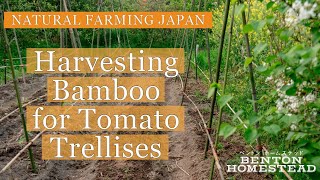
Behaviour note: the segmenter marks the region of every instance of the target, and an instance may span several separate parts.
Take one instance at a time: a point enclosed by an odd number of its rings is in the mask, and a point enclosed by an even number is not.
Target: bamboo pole
[[[44,33],[47,49],[49,46],[47,35],[47,32],[45,28],[41,29],[45,32]],[[38,6],[40,13],[42,11],[41,8],[41,1],[38,0],[37,2],[37,6]]]
[[[0,16],[1,25],[3,28],[3,33],[5,41],[6,48],[8,53],[8,56],[11,68],[13,82],[16,94],[17,101],[21,118],[22,126],[23,124],[23,129],[25,137],[27,143],[29,143],[29,137],[26,126],[26,122],[23,108],[22,107],[21,99],[19,89],[18,84],[15,73],[14,66],[12,58],[11,49],[9,43],[9,41],[7,35],[5,27],[4,29],[3,18],[3,12],[1,12],[1,18]],[[30,146],[28,149],[28,154],[31,162],[32,170],[33,172],[37,172],[36,164],[35,163],[32,150]]]
[[[78,46],[76,47],[82,48],[81,40],[80,37],[79,33],[77,29],[74,29],[75,37],[76,41]],[[71,5],[70,0],[67,0],[67,6],[70,12],[71,10],[72,12],[71,8],[72,9]]]
[[[60,48],[64,48],[64,31],[61,27],[59,30],[60,36]],[[60,12],[63,12],[64,11],[63,4],[63,0],[60,0]]]
[[[126,38],[127,40],[127,44],[129,48],[131,48],[128,34],[128,31],[125,27],[124,32],[125,34],[124,38],[124,43]],[[122,12],[124,8],[123,7],[122,1],[120,0],[119,0],[120,8],[120,9]]]
[[[231,44],[233,27],[234,19],[235,5],[234,3],[233,7],[231,20],[229,33],[228,42],[227,52],[225,65],[224,78],[222,90],[222,95],[224,95],[226,90],[228,74],[229,66],[229,60]],[[220,128],[220,127],[222,116],[223,107],[220,107],[219,112],[217,129],[215,137],[215,147],[217,147],[218,139],[219,136],[218,135]]]
[[[3,58],[2,59],[4,71],[3,73],[4,81],[5,85],[7,82],[7,76],[6,78],[7,72],[7,65],[5,57],[6,53],[6,49],[4,48]],[[2,68],[1,66],[0,69]]]
[[[204,127],[204,130],[208,138],[211,148],[213,156],[214,162],[216,166],[219,173],[220,179],[223,180],[225,179],[223,175],[222,168],[220,164],[219,159],[217,152],[215,148],[209,132],[203,116],[199,109],[192,99],[184,92],[182,91],[182,92],[189,101],[193,104],[199,115]],[[181,90],[184,90],[183,89],[183,81],[180,75],[177,76],[180,78],[181,84]]]
[[[228,75],[229,65],[229,61],[230,51],[232,38],[234,19],[235,8],[235,4],[234,2],[233,7],[231,21],[230,25],[228,41],[227,53],[225,63],[224,78],[222,90],[222,95],[224,95],[226,90]],[[216,149],[219,141],[219,134],[222,118],[223,107],[220,107],[219,110],[218,120],[216,128],[215,137],[215,141],[214,146]],[[210,179],[214,178],[213,177],[214,161],[214,159],[211,166],[210,175]]]
[[[71,44],[73,48],[77,48],[77,45],[74,33],[73,28],[68,28],[70,36],[71,42]],[[63,4],[65,12],[68,12],[68,8],[67,5],[66,0],[63,0]]]
[[[177,43],[179,38],[180,32],[181,29],[178,29],[176,37],[174,44],[174,48],[178,47],[177,46]],[[183,12],[184,11],[186,11],[186,8],[187,0],[184,0]]]
[[[16,29],[14,28],[12,29],[14,36],[15,42],[18,53],[19,59],[20,61],[20,65],[23,65],[22,57],[19,44],[16,32]],[[26,84],[25,73],[24,66],[21,67],[22,76],[24,84]],[[6,4],[7,4],[8,11],[11,11],[10,4],[9,6],[9,2],[10,1],[6,0]]]
[[[181,40],[180,44],[180,48],[184,48],[185,46],[184,52],[185,50],[186,54],[191,52],[189,51],[189,47],[188,38],[189,40],[188,33],[188,29],[183,29],[182,37]],[[195,3],[195,0],[192,0],[191,5],[191,9],[189,10],[193,11]],[[185,3],[184,6],[186,12],[186,2],[187,4],[186,0],[183,2]],[[177,80],[177,76],[175,79],[175,83]]]
[[[97,29],[97,42],[96,47],[99,48],[100,42],[100,29]],[[98,6],[97,10],[99,13],[101,8],[102,2],[102,0],[98,0]]]
[[[219,48],[217,60],[216,71],[215,83],[218,84],[220,75],[220,69],[222,58],[223,49],[225,36],[226,28],[228,20],[229,9],[230,5],[230,0],[226,0],[225,4],[224,15],[223,25],[221,34]],[[213,97],[211,103],[211,110],[210,117],[208,123],[208,128],[211,130],[213,122],[214,111],[214,107],[216,103],[217,93],[217,88],[214,88]],[[208,146],[209,144],[208,140],[206,140],[204,156],[207,157]]]
[[[65,35],[65,29],[60,28],[59,33],[60,31],[60,48],[65,48],[65,38],[66,40]],[[63,0],[60,0],[60,12],[63,12],[64,10]],[[61,101],[60,106],[63,106],[64,104],[64,102],[62,102]],[[64,73],[63,74],[62,72],[61,77],[64,77]]]
[[[111,45],[112,37],[112,33],[111,35],[112,32],[110,28],[109,31],[109,48],[113,47],[111,46],[112,44]]]
[[[198,61],[197,63],[198,59],[198,54],[199,46],[200,45],[196,44],[195,53],[195,69],[196,79],[198,82]]]
[[[180,44],[180,48],[184,47],[185,41],[189,40],[188,39],[188,29],[184,28],[183,31],[183,32]],[[193,11],[195,3],[195,0],[192,0],[191,5],[191,9],[189,10]],[[186,47],[188,48],[188,43]],[[188,50],[185,52],[189,52],[190,53]]]
[[[4,72],[4,81],[6,85],[7,83],[7,72],[6,63],[7,65],[5,58],[4,60],[5,65]]]
[[[191,63],[192,54],[194,47],[196,36],[197,29],[193,29],[193,35],[190,48],[190,51],[188,59],[188,64],[187,71],[185,79],[183,88],[183,92],[187,91],[186,90],[186,89],[189,75]],[[184,94],[182,94],[181,102],[180,105],[182,106],[184,99]],[[198,11],[200,10],[201,4],[201,0],[199,0]]]
[[[121,44],[120,37],[118,29],[116,29],[115,28],[118,42],[118,47],[121,47]],[[114,7],[114,0],[111,0],[111,4],[112,12],[115,12]]]
[[[207,56],[209,70],[209,74],[210,82],[211,83],[213,79],[212,74],[210,55],[210,50],[209,35],[209,30],[210,29],[206,28],[205,36],[206,40]],[[207,0],[205,0],[204,7],[205,11],[207,11]]]
[[[107,33],[105,28],[103,29],[104,35],[105,48],[109,47],[108,46],[107,39]]]
[[[248,65],[249,69],[249,76],[251,85],[252,95],[252,102],[254,111],[257,115],[258,111],[257,100],[257,95],[255,82],[252,62]],[[252,57],[251,53],[250,44],[249,40],[248,33],[244,33],[245,42],[246,47],[247,57]],[[257,149],[260,153],[262,156],[262,151],[261,142],[259,137],[257,137]],[[247,24],[246,20],[246,16],[244,10],[242,13],[242,17],[243,27]],[[259,128],[259,122],[256,122],[255,126],[257,127],[255,128]]]
[[[237,118],[241,124],[242,124],[245,129],[249,128],[247,126],[239,116],[237,116]],[[292,178],[282,167],[280,168],[285,175],[289,180],[292,180]],[[198,68],[200,71],[202,73],[209,83],[210,83],[210,81],[209,76],[208,78],[202,69],[198,67]],[[231,111],[235,116],[236,114],[236,113],[234,109],[233,109],[229,103],[226,104],[227,106]],[[262,148],[265,152],[269,152],[268,151],[265,147],[266,146],[262,146]],[[251,149],[255,150],[253,146],[250,145]],[[219,91],[218,94],[220,97]],[[205,125],[204,127],[206,127]]]

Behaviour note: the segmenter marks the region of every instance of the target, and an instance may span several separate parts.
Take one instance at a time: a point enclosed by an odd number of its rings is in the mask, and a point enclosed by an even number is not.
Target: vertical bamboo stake
[[[174,42],[174,48],[178,47],[177,46],[178,39],[180,34],[180,29],[178,29],[175,41]]]
[[[205,36],[206,40],[207,56],[209,71],[209,75],[210,83],[211,83],[213,79],[212,74],[211,65],[210,54],[210,50],[209,35],[209,30],[210,29],[206,28]],[[205,0],[204,6],[205,12],[207,9],[207,0]]]
[[[91,44],[91,48],[95,47],[94,46],[93,44],[94,44],[95,33],[96,29],[93,28],[93,31]]]
[[[99,48],[100,42],[99,44],[100,38],[100,29],[97,29],[97,42],[96,47]]]
[[[71,42],[73,48],[77,48],[77,45],[74,33],[73,28],[68,28],[70,36]],[[63,0],[63,4],[65,12],[68,12],[68,8],[67,5],[66,0]]]
[[[181,39],[180,48],[184,47],[184,44],[187,39],[188,41],[188,29],[184,28],[183,31],[183,35]],[[195,3],[195,0],[192,0],[191,5],[191,11],[193,11]],[[185,47],[188,47],[188,43],[187,46]]]
[[[64,31],[61,27],[59,30],[60,36],[60,48],[64,48]],[[60,0],[60,12],[63,12],[63,0]]]
[[[250,12],[251,8],[251,2],[252,1],[248,0],[248,8],[247,21],[249,21],[250,14],[251,10]]]
[[[109,29],[109,48],[113,47],[111,45],[112,37],[112,33],[111,35],[112,31],[113,30]]]
[[[188,59],[188,64],[187,71],[185,79],[183,88],[183,92],[184,92],[186,91],[187,84],[189,75],[191,62],[192,54],[194,47],[196,36],[197,29],[193,29],[193,36],[190,48],[190,51]],[[182,106],[184,99],[184,93],[182,95],[182,97],[180,105]],[[201,0],[199,0],[198,11],[200,10],[201,4]]]
[[[195,55],[195,68],[196,80],[198,80],[198,69],[197,71],[198,67],[198,61],[197,63],[198,59],[198,52],[199,46],[200,45],[196,44]]]
[[[188,38],[189,40],[188,33],[188,29],[184,28],[183,31],[183,32],[180,44],[180,48],[184,48],[185,46],[185,50],[186,54],[191,52],[190,50],[189,52],[189,47]],[[192,0],[191,7],[191,9],[189,10],[193,11],[195,3],[195,0]],[[186,9],[186,2],[187,4],[186,0],[184,1],[185,5],[185,11]],[[175,79],[175,83],[177,81],[178,77],[176,77]]]
[[[129,37],[128,34],[128,30],[126,29],[124,29],[125,36],[124,37],[124,43],[126,38],[127,40],[127,44],[129,48],[131,48],[130,45]],[[123,5],[121,0],[119,0],[120,8],[121,11],[123,11]]]
[[[76,47],[82,48],[82,46],[79,33],[77,29],[74,29],[75,37],[76,41],[78,46]],[[70,12],[71,10],[71,5],[70,0],[67,0],[67,6],[69,9]]]
[[[11,50],[9,43],[9,41],[7,35],[5,27],[4,29],[3,18],[3,13],[2,11],[0,12],[1,18],[0,16],[1,25],[3,28],[3,36],[4,34],[5,43],[8,55],[10,67],[12,75],[13,82],[16,94],[17,101],[21,118],[22,126],[23,124],[23,129],[25,137],[27,143],[29,142],[29,138],[26,126],[26,122],[24,112],[22,105],[19,89],[18,84],[18,82],[15,75],[14,65],[12,57]],[[32,170],[33,172],[37,172],[37,170],[33,155],[32,149],[30,146],[28,149],[28,154],[31,162]]]
[[[4,59],[5,66],[4,71],[4,81],[6,85],[7,83],[7,66],[6,59]]]
[[[233,6],[232,16],[230,26],[228,41],[227,53],[226,58],[225,68],[224,75],[224,81],[222,89],[222,94],[225,94],[227,82],[228,74],[227,75],[229,68],[229,60],[231,44],[233,27],[234,20],[235,4]],[[219,134],[220,127],[222,116],[222,112],[223,108],[220,108],[219,111],[218,121],[216,134],[215,137],[215,147],[217,147],[218,140],[219,138],[218,134]]]
[[[43,28],[45,39],[47,47],[48,49],[49,45],[47,35],[46,29],[44,28]],[[37,2],[37,3],[40,13],[41,11],[41,4],[39,0]]]
[[[107,33],[105,28],[103,29],[104,35],[105,48],[109,47],[108,46],[107,39]]]
[[[22,57],[19,45],[17,36],[16,31],[16,29],[15,28],[11,29],[13,30],[14,37],[16,46],[17,49],[20,62],[22,75],[24,84],[26,84],[25,74],[24,65],[22,59]],[[10,1],[6,0],[8,10],[11,11],[10,7],[9,2]]]
[[[115,29],[116,31],[118,43],[118,47],[121,47],[120,35],[119,34],[118,29]],[[111,2],[112,12],[116,12],[114,10],[114,1],[112,0]]]
[[[97,29],[97,48],[99,48],[100,40],[100,29]],[[98,11],[99,13],[101,8],[102,2],[102,0],[98,0]]]
[[[229,32],[228,43],[226,59],[224,74],[224,83],[222,89],[222,95],[224,95],[226,90],[228,74],[229,66],[229,60],[231,44],[232,37],[233,31],[234,18],[235,8],[235,4],[234,2],[233,7],[231,20]],[[222,117],[223,107],[220,107],[219,112],[218,119],[218,123],[216,129],[217,129],[215,133],[215,142],[214,147],[218,152],[217,147],[219,140],[219,134]],[[214,169],[215,161],[213,158],[210,173],[210,179],[212,179],[214,173]]]
[[[176,37],[174,44],[174,48],[178,47],[177,46],[177,44],[179,37],[180,33],[180,29],[178,29]],[[183,11],[186,11],[186,7],[187,1],[185,0],[184,1]]]
[[[218,55],[217,60],[216,72],[215,83],[218,84],[220,75],[220,68],[222,59],[222,55],[224,43],[226,29],[228,18],[230,4],[230,0],[226,0],[224,12],[224,17],[222,30],[220,40]],[[211,110],[210,117],[208,123],[208,128],[211,130],[213,122],[214,111],[214,107],[216,103],[217,92],[217,88],[214,88],[213,96],[211,104]],[[204,155],[205,153],[205,158],[207,157],[207,153],[209,145],[209,142],[207,138],[205,146],[205,150]]]
[[[6,78],[7,73],[7,69],[6,56],[5,58],[6,52],[6,48],[4,48],[3,58],[3,62],[2,60],[4,67],[4,74],[3,72],[4,76],[4,82],[6,85],[7,81],[7,76]]]
[[[98,27],[97,29],[93,29],[92,39],[91,44],[91,48],[95,47],[94,46],[93,43],[94,45],[95,31],[97,31],[97,48],[99,45],[99,39],[100,33]],[[98,0],[98,8],[97,9],[99,13],[100,10],[101,0]]]
[[[257,101],[256,103],[257,97],[256,88],[254,76],[253,67],[252,62],[248,65],[249,69],[249,75],[251,84],[252,96],[252,100],[254,112],[257,114],[258,112]],[[252,57],[251,53],[250,44],[249,40],[248,33],[244,33],[245,42],[247,55],[249,58]],[[257,142],[258,148],[257,148],[260,153],[262,154],[262,150],[260,138],[258,136],[257,138]],[[246,16],[244,10],[242,13],[242,17],[243,27],[247,24],[246,20]],[[259,122],[256,122],[255,126],[257,127],[255,128],[259,128]]]
[[[60,48],[64,48],[65,46],[65,36],[64,38],[65,33],[64,29],[60,28],[59,30],[60,38]],[[60,0],[60,12],[63,12],[64,11],[63,0]],[[63,106],[64,104],[64,102],[62,102],[61,101],[60,106]],[[63,74],[62,72],[61,77],[64,77],[64,73]]]

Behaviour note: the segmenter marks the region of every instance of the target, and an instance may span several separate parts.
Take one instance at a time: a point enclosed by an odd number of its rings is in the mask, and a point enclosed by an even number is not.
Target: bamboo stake
[[[100,29],[97,29],[97,43],[96,47],[99,48],[100,40]],[[101,7],[102,3],[102,0],[98,0],[98,7],[97,11],[100,12]]]
[[[234,2],[233,7],[231,20],[229,32],[228,43],[226,59],[224,75],[224,81],[222,89],[222,95],[224,95],[226,90],[228,74],[229,66],[229,59],[231,44],[233,28],[234,18],[235,8],[235,4]],[[222,113],[224,108],[222,107],[220,107],[219,110],[218,120],[215,135],[215,142],[214,146],[216,149],[219,141],[219,134],[222,118]],[[212,165],[210,173],[210,178],[211,180],[213,176],[214,162],[212,162]]]
[[[125,37],[127,40],[127,44],[129,48],[131,48],[128,34],[128,30],[126,29],[124,29],[125,36],[124,37],[124,43],[125,41]],[[123,11],[123,5],[121,0],[119,0],[120,8],[121,11]]]
[[[49,47],[48,38],[47,37],[47,33],[45,28],[41,29],[44,31],[44,34],[47,47]],[[40,13],[42,11],[41,8],[41,2],[38,0],[37,3]]]
[[[109,48],[113,47],[111,45],[112,38],[111,33],[112,32],[110,28],[109,31]]]
[[[75,37],[77,44],[79,48],[82,48],[82,46],[79,33],[77,29],[74,29]],[[70,0],[67,0],[67,6],[70,12],[71,10],[72,12],[71,8],[72,10]]]
[[[62,28],[59,29],[60,35],[60,48],[64,48],[64,33]],[[60,12],[63,12],[63,0],[60,0]]]
[[[247,19],[247,23],[249,21],[251,9],[251,2],[252,1],[248,0],[247,4],[248,2],[248,8]]]
[[[65,47],[65,43],[64,38],[65,40],[64,34],[65,36],[64,29],[60,28],[59,30],[60,38],[60,48],[64,48]],[[63,0],[60,0],[60,12],[63,12],[64,11]],[[64,75],[62,72],[61,77],[64,77]],[[61,102],[60,105],[63,106],[63,102]]]
[[[174,48],[178,47],[177,46],[178,39],[180,34],[180,29],[178,29],[177,32],[176,38],[174,42]]]
[[[237,116],[237,118],[241,124],[242,124],[245,129],[249,128],[247,126],[239,116]],[[200,71],[202,73],[209,83],[210,83],[210,80],[204,72],[199,66],[198,68]],[[292,180],[291,176],[281,167],[281,169],[286,176],[289,180]],[[233,109],[229,103],[226,104],[227,106],[231,111],[235,116],[236,114],[236,113],[234,109]],[[265,152],[269,152],[268,151],[264,146],[262,147]],[[251,145],[250,144],[251,149],[255,150],[253,146]],[[220,93],[218,92],[217,93],[220,97]]]
[[[185,40],[186,42],[188,39],[188,29],[185,29],[184,27],[183,31],[183,35],[181,39],[180,46],[180,48],[184,47]],[[191,5],[191,11],[193,11],[195,3],[195,0],[192,0]],[[188,47],[188,43],[187,46],[185,47]],[[188,51],[187,51],[187,52],[191,53]]]
[[[6,30],[4,27],[3,20],[3,12],[1,12],[1,18],[0,16],[1,25],[3,28],[3,33],[5,41],[6,47],[8,53],[8,57],[10,61],[11,70],[12,74],[13,84],[14,82],[14,87],[16,92],[16,96],[20,114],[21,118],[22,126],[23,124],[23,129],[25,137],[27,143],[29,143],[29,138],[26,126],[26,122],[23,108],[22,107],[21,99],[19,90],[18,83],[16,78],[12,56],[10,47],[9,42],[7,35]],[[37,170],[33,155],[33,153],[31,147],[28,148],[28,153],[31,163],[33,173],[34,172],[38,171]]]
[[[174,48],[178,47],[177,46],[177,44],[179,37],[180,33],[180,29],[178,29],[176,37],[174,44]],[[187,1],[185,0],[184,1],[183,11],[186,11],[186,7]]]
[[[4,67],[3,65],[4,69],[4,74],[3,72],[4,80],[5,85],[7,82],[7,76],[6,78],[7,72],[7,65],[5,57],[6,53],[6,49],[4,47],[3,60],[2,58],[3,62],[2,60]],[[0,69],[2,68],[1,66]]]
[[[20,62],[20,65],[23,65],[22,57],[19,44],[18,42],[17,33],[16,35],[16,30],[15,28],[11,29],[13,30],[14,37],[16,46],[17,49]],[[24,84],[26,84],[25,73],[24,66],[21,67],[22,76]],[[9,2],[10,1],[6,0],[8,10],[11,11],[10,7]]]
[[[230,26],[228,41],[227,53],[226,58],[225,68],[224,75],[224,81],[222,89],[222,95],[224,95],[225,94],[227,82],[228,74],[227,75],[229,68],[229,59],[231,44],[232,36],[232,32],[234,20],[235,4],[233,6],[232,16]],[[222,113],[223,109],[222,106],[219,110],[219,115],[217,129],[215,137],[215,147],[217,147],[218,139],[219,136],[218,135],[220,128],[221,121],[222,117]]]
[[[226,0],[224,12],[224,17],[222,30],[221,35],[219,48],[217,60],[216,71],[215,83],[218,84],[220,75],[220,68],[222,59],[222,55],[224,43],[226,29],[228,18],[230,4],[230,0]],[[214,111],[214,107],[216,103],[217,93],[217,88],[214,88],[213,96],[211,104],[211,109],[210,118],[208,122],[208,128],[211,130],[213,122]],[[208,145],[209,144],[208,140],[206,140],[204,156],[207,157]]]
[[[210,50],[209,35],[209,30],[210,29],[206,28],[205,36],[206,40],[207,56],[209,71],[210,83],[211,83],[213,79],[212,74],[211,65],[210,54]],[[205,0],[204,6],[205,12],[207,9],[207,0]]]
[[[188,29],[183,29],[183,32],[180,44],[180,48],[184,48],[185,46],[185,50],[183,50],[187,53],[190,53],[189,49],[189,45],[188,40],[189,39],[188,34]],[[191,7],[191,12],[194,8],[195,0],[192,0]],[[175,83],[177,80],[177,76],[175,79]],[[186,11],[186,4],[185,5],[184,9],[185,8]],[[184,2],[185,4],[186,2],[186,0]]]
[[[107,39],[107,33],[105,28],[103,29],[104,35],[105,48],[109,47],[108,46]]]
[[[198,62],[197,64],[198,58],[198,54],[199,46],[197,43],[195,50],[195,67],[196,81],[198,81]]]
[[[193,29],[193,37],[191,42],[190,51],[188,59],[188,64],[187,71],[184,83],[183,92],[187,91],[186,90],[188,80],[190,69],[192,54],[194,47],[196,36],[197,29]],[[181,103],[180,102],[181,106],[182,106],[184,99],[184,94],[182,94]],[[201,0],[199,0],[198,11],[200,10],[201,4]]]
[[[258,109],[256,101],[257,99],[256,87],[255,82],[253,68],[252,62],[248,65],[249,69],[249,73],[251,85],[253,106],[254,111],[257,115],[258,112]],[[246,46],[247,55],[249,58],[252,57],[250,48],[250,44],[249,40],[248,33],[244,33],[244,35]],[[262,156],[262,151],[261,142],[259,137],[257,137],[257,141],[258,149]],[[247,24],[246,20],[246,16],[244,10],[242,13],[242,17],[243,27]],[[259,122],[256,122],[255,126],[257,127],[255,128],[259,128]]]
[[[70,36],[71,42],[73,48],[77,48],[77,45],[74,33],[73,28],[68,28]],[[67,5],[66,0],[63,0],[63,4],[65,12],[68,12],[68,8]]]
[[[100,29],[97,29],[97,40],[96,47],[99,48],[100,42]]]
[[[216,151],[212,140],[206,124],[203,116],[199,109],[192,99],[184,92],[182,90],[182,92],[189,101],[193,104],[199,115],[204,127],[204,130],[208,138],[211,148],[213,155],[214,160],[215,158],[215,164],[219,173],[220,179],[223,180],[225,179],[223,175],[222,169],[220,164],[218,155]],[[178,75],[181,81],[181,91],[183,87],[183,81],[180,75]]]
[[[64,48],[65,46],[65,38],[66,40],[65,35],[65,29],[60,28],[59,33],[60,31],[60,48]],[[63,12],[64,10],[63,0],[60,0],[60,12]],[[64,102],[62,102],[61,101],[60,106],[63,106],[64,104]],[[64,77],[64,73],[63,74],[62,72],[61,77]]]
[[[4,72],[4,81],[6,85],[7,83],[7,72],[6,63],[7,65],[6,60],[4,60],[5,65]]]
[[[120,36],[117,28],[116,30],[115,28],[118,42],[118,47],[122,47],[121,46]],[[114,0],[112,0],[111,3],[112,12],[115,12],[114,7]]]

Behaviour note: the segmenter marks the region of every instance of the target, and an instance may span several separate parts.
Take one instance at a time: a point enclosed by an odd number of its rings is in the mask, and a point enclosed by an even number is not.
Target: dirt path
[[[168,132],[170,144],[168,161],[45,161],[41,160],[41,139],[37,140],[33,146],[34,151],[39,170],[38,174],[31,173],[28,159],[25,152],[16,162],[0,179],[87,179],[171,179],[175,180],[186,179],[208,179],[211,160],[211,156],[207,159],[203,159],[203,153],[205,137],[199,125],[200,120],[199,116],[192,105],[185,99],[185,132]],[[18,142],[22,134],[19,114],[16,113],[0,123],[0,169],[17,154],[24,144]],[[206,119],[209,115],[209,101],[203,98],[198,97],[206,97],[206,86],[190,79],[189,84],[188,93],[193,100],[198,104],[200,109],[204,114]],[[247,148],[240,136],[235,136],[228,141],[223,141],[223,149],[220,156],[223,168],[226,163],[236,155],[236,153]],[[0,111],[0,118],[16,108],[14,92],[11,83],[0,87],[0,100],[2,101]],[[180,105],[181,98],[179,81],[175,82],[173,78],[166,80],[166,103],[159,103],[151,105]],[[41,84],[45,84],[45,77],[29,79],[29,84],[21,89],[25,98],[30,100],[45,94],[46,90],[38,90]],[[265,178],[254,174],[235,174],[231,176],[247,179],[263,179]],[[32,104],[33,105],[55,105],[52,103],[46,103],[44,99]],[[99,105],[104,105],[100,102]],[[32,136],[36,135],[33,132]]]

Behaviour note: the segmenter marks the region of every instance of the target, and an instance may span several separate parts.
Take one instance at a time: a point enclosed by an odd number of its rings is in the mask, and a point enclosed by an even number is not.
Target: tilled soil
[[[201,120],[193,106],[186,98],[183,103],[186,109],[185,118],[185,132],[169,132],[169,161],[67,161],[47,161],[41,160],[41,137],[32,145],[39,171],[35,174],[31,172],[30,163],[26,152],[24,152],[12,166],[4,174],[0,176],[0,179],[92,179],[179,179],[208,179],[211,163],[211,158],[210,151],[208,151],[209,157],[205,160],[203,154],[205,141],[206,137],[201,128]],[[18,112],[17,112],[0,122],[0,170],[22,149],[25,144],[22,140],[23,135],[22,130],[21,119]],[[219,152],[219,157],[221,162],[221,166],[226,170],[227,161],[235,157],[241,151],[250,151],[240,136],[236,134],[226,141],[222,141],[223,147]],[[28,78],[28,83],[25,85],[20,81],[20,92],[22,92],[23,101],[28,102],[45,94],[46,76],[35,76],[32,78]],[[12,83],[0,87],[0,119],[17,108],[15,93]],[[196,91],[203,97],[206,97],[206,86],[195,81],[190,78],[187,92],[193,100],[194,99],[199,108],[203,112],[205,120],[209,118],[209,101],[205,99],[200,99],[194,96]],[[151,105],[180,105],[181,99],[181,95],[180,91],[181,87],[180,81],[173,78],[166,80],[166,103],[148,104]],[[269,179],[268,175],[248,173],[246,174],[224,174],[228,177],[234,177],[237,179]],[[55,103],[47,103],[45,98],[32,103],[31,105],[58,105]],[[37,134],[32,132],[31,138]],[[215,180],[219,178],[215,174]],[[98,104],[103,106],[103,103]],[[129,103],[121,105],[128,105]]]

